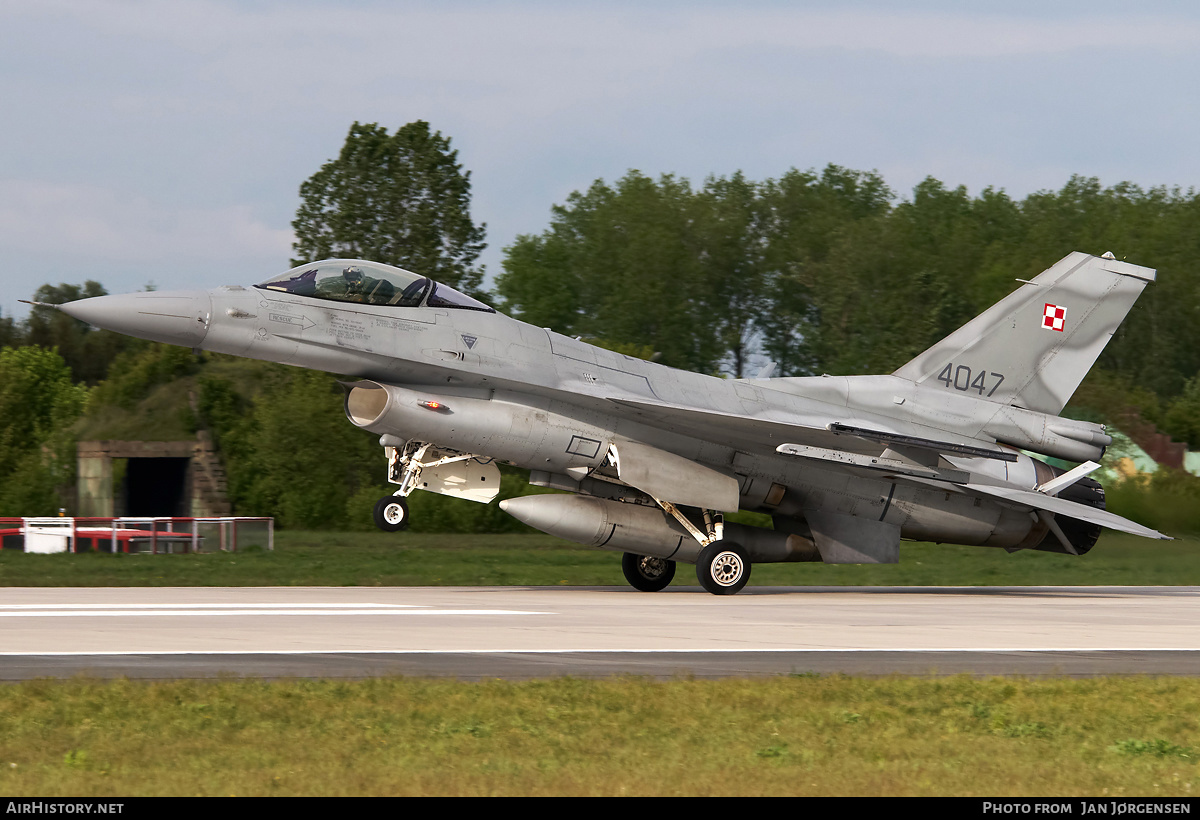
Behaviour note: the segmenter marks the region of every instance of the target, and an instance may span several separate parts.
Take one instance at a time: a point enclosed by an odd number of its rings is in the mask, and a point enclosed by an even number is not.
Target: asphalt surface
[[[469,679],[615,675],[715,677],[845,673],[863,675],[1200,675],[1200,587],[1007,587],[947,588],[750,587],[734,597],[715,597],[686,586],[648,595],[621,588],[434,587],[418,588],[337,588],[8,588],[0,592],[0,680],[80,676],[162,679],[223,676],[353,678],[393,674]]]

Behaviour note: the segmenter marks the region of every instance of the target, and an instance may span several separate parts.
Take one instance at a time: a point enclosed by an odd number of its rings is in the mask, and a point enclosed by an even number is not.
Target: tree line
[[[521,236],[505,251],[504,268],[495,285],[503,309],[520,318],[573,335],[658,352],[664,364],[737,377],[749,376],[748,360],[775,360],[778,375],[888,373],[993,304],[1017,286],[1076,249],[1096,254],[1111,250],[1119,258],[1159,269],[1159,281],[1148,289],[1099,363],[1101,368],[1168,399],[1178,396],[1200,368],[1200,325],[1194,319],[1200,303],[1200,277],[1195,270],[1200,233],[1200,200],[1195,192],[1121,184],[1104,189],[1096,179],[1072,177],[1061,190],[1039,192],[1017,200],[992,187],[975,196],[929,177],[900,200],[878,174],[830,166],[818,172],[790,170],[779,178],[755,182],[741,175],[708,178],[701,187],[669,175],[654,180],[634,170],[611,185],[601,180],[552,209],[549,228]]]
[[[901,198],[878,173],[837,167],[787,171],[775,179],[751,180],[741,172],[696,183],[671,174],[654,178],[633,170],[614,182],[598,180],[551,208],[547,227],[518,237],[503,253],[503,268],[488,293],[478,261],[486,229],[470,218],[470,179],[447,138],[420,121],[396,130],[354,123],[341,152],[301,185],[293,263],[338,256],[371,258],[417,271],[483,298],[517,318],[667,365],[737,378],[751,376],[770,360],[777,375],[888,373],[1071,251],[1102,252],[1159,269],[1159,280],[1145,292],[1068,411],[1103,418],[1131,405],[1170,434],[1200,447],[1200,277],[1193,264],[1200,239],[1200,198],[1195,191],[1072,178],[1060,189],[1017,198],[990,187],[976,195],[929,177]],[[250,376],[220,356],[201,364],[188,352],[91,329],[63,314],[38,307],[22,323],[0,316],[0,514],[31,514],[56,508],[73,477],[72,438],[99,414],[134,411],[159,385],[191,378],[199,401],[181,409],[170,431],[211,429],[225,457],[236,510],[277,515],[283,525],[340,527],[357,520],[381,490],[382,459],[373,438],[344,422],[339,391],[328,376],[258,363]],[[425,516],[448,528],[500,527],[492,514],[459,506]],[[99,282],[39,287],[35,301],[58,303],[105,293]],[[295,430],[317,431],[296,448]]]

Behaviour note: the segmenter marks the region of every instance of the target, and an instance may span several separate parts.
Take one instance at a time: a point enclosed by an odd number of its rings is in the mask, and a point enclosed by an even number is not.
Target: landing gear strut
[[[393,495],[379,499],[374,506],[373,519],[376,526],[381,530],[387,532],[398,532],[408,528],[410,521],[409,509],[406,500],[416,487],[424,465],[423,458],[432,445],[419,442],[408,442],[402,447],[385,446],[385,453],[389,461],[388,474],[389,481],[400,485]]]
[[[697,577],[704,589],[712,594],[729,595],[739,592],[748,581],[751,565],[747,552],[742,545],[725,539],[724,514],[713,509],[699,507],[702,522],[693,521],[678,505],[639,486],[661,510],[674,519],[701,547],[696,563]],[[625,553],[622,564],[625,577],[634,588],[644,591],[657,591],[666,588],[675,572],[674,561]],[[623,483],[619,454],[615,444],[609,450],[605,467],[609,473],[592,471],[597,478]],[[610,475],[613,469],[616,473],[616,480]],[[668,569],[657,569],[663,563]]]
[[[696,571],[699,582],[706,591],[718,595],[734,595],[745,586],[750,574],[751,564],[746,551],[741,545],[724,538],[724,517],[707,509],[702,510],[705,530],[700,530],[674,505],[662,499],[651,496],[656,503],[682,525],[702,547],[696,562]],[[627,570],[626,577],[633,583]]]

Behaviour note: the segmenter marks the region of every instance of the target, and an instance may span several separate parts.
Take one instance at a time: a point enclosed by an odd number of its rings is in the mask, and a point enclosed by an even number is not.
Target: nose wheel
[[[396,496],[388,496],[380,499],[375,505],[373,516],[377,527],[386,532],[396,532],[406,529],[409,524],[409,511],[407,503],[403,498]]]

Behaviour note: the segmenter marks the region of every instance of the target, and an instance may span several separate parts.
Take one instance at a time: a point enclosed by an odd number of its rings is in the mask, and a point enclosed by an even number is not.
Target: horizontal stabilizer
[[[1083,504],[1038,492],[991,485],[967,484],[962,488],[969,492],[975,492],[988,495],[1031,507],[1120,531],[1144,537],[1172,541],[1170,537],[1110,512]]]

